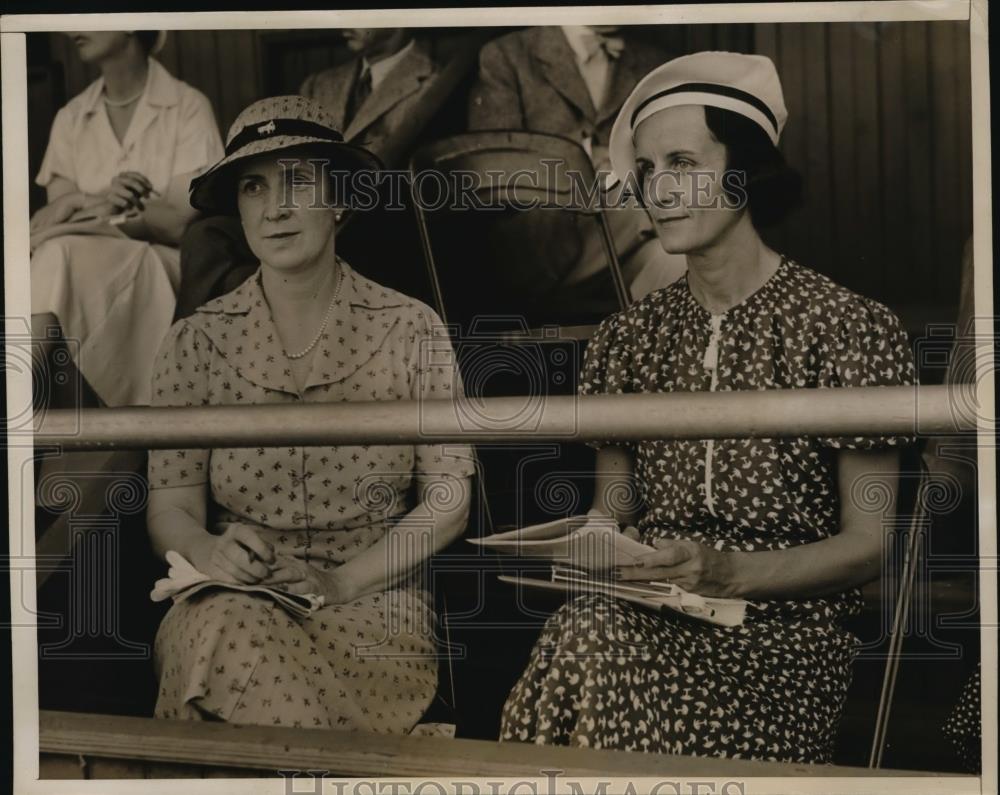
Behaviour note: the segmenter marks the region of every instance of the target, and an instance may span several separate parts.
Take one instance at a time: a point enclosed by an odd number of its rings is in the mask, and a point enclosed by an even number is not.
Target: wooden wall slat
[[[956,155],[956,173],[960,187],[959,194],[959,207],[960,225],[962,241],[972,232],[972,209],[973,205],[972,180],[972,121],[970,111],[972,106],[971,97],[971,66],[970,33],[968,23],[960,23],[955,25],[956,56],[955,83],[958,111],[956,115],[956,127],[958,131],[958,149]]]
[[[68,36],[63,34],[52,34],[54,52],[61,55],[61,59],[65,65],[65,72],[67,83],[67,97],[73,97],[80,93],[99,75],[99,71],[93,66],[83,64],[78,55],[76,46]]]
[[[183,71],[184,63],[181,56],[180,40],[176,32],[168,31],[164,45],[158,53],[154,56],[170,73],[183,79],[182,75]]]
[[[959,107],[955,89],[957,58],[955,44],[955,24],[941,23],[929,26],[929,48],[931,124],[932,180],[932,222],[935,232],[930,283],[936,294],[945,294],[955,286],[950,272],[961,257],[958,241],[964,236],[960,225],[960,192],[957,160],[959,148],[958,121]]]
[[[778,44],[778,32],[779,26],[776,24],[761,24],[753,26],[753,40],[752,44],[754,52],[765,55],[773,60],[777,64],[780,60],[780,56]]]
[[[852,169],[855,184],[856,220],[854,244],[857,250],[858,266],[854,279],[848,286],[866,295],[875,295],[881,287],[881,271],[890,263],[883,251],[883,231],[880,214],[883,165],[882,159],[879,120],[878,51],[878,23],[858,23],[848,26],[851,35],[854,72],[852,83],[855,114],[852,127],[854,154]]]
[[[912,253],[908,240],[907,219],[907,141],[906,99],[903,87],[906,76],[903,63],[903,29],[899,24],[879,23],[880,32],[878,77],[880,84],[879,110],[880,130],[880,151],[883,167],[880,202],[883,224],[883,262],[898,261],[909,264]],[[888,278],[883,267],[879,288],[873,297],[886,298]]]
[[[806,156],[805,171],[810,221],[808,225],[808,249],[811,258],[805,263],[827,274],[836,275],[839,271],[833,252],[833,223],[831,171],[829,88],[827,81],[827,24],[811,23],[802,25],[803,82],[805,148]]]
[[[223,92],[219,72],[216,68],[217,34],[214,30],[204,31],[185,31],[175,37],[179,49],[180,65],[177,76],[206,95],[212,104],[222,135],[225,135],[226,129],[222,124],[220,116],[219,99]]]
[[[803,23],[779,24],[777,38],[778,44],[777,67],[782,84],[789,117],[782,136],[781,147],[788,162],[803,174],[805,194],[803,208],[792,214],[785,223],[787,247],[786,253],[803,264],[812,267],[818,267],[809,242],[809,228],[815,212],[812,194],[813,188],[808,181],[806,140],[807,132],[806,102],[804,76],[803,37]]]
[[[931,156],[928,57],[927,23],[912,23],[903,26],[903,68],[905,77],[906,129],[906,159],[907,165],[906,202],[910,268],[909,278],[919,280],[920,290],[916,297],[923,301],[932,301],[934,296],[933,257],[933,238],[937,228],[931,224],[930,204],[933,199],[931,177],[933,160]],[[895,279],[890,277],[887,289],[893,290]]]
[[[857,282],[862,268],[858,244],[858,227],[857,198],[859,182],[863,177],[857,173],[854,128],[856,115],[853,88],[854,74],[853,34],[850,27],[836,24],[827,26],[828,66],[830,127],[831,205],[834,263],[834,273],[849,275],[850,281]]]
[[[254,31],[228,31],[217,36],[216,63],[220,83],[224,88],[220,103],[219,112],[223,130],[227,130],[240,111],[260,97],[260,88],[252,78],[256,73],[254,40],[258,34]]]
[[[749,49],[754,52],[769,57],[776,65],[780,64],[780,57],[778,35],[779,26],[775,24],[761,24],[753,26],[753,38]],[[788,236],[787,232],[788,224],[782,223],[764,231],[763,237],[770,247],[782,253],[789,253]],[[787,148],[782,139],[781,148],[784,155],[790,161]]]
[[[702,24],[687,26],[685,41],[687,52],[695,52],[716,49],[715,44],[715,33],[713,26]]]
[[[715,44],[717,49],[732,52],[746,52],[750,51],[752,36],[747,25],[719,25],[716,31],[716,37]]]

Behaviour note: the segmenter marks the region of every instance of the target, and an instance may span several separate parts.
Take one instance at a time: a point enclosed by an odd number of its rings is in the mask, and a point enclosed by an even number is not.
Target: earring
[[[339,211],[335,213],[335,220],[338,224],[341,221],[343,214],[343,213]]]

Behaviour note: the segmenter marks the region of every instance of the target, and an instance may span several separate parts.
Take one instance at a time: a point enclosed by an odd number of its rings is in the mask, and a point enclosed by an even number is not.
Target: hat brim
[[[277,155],[289,150],[307,147],[328,162],[331,170],[351,172],[383,170],[383,164],[375,154],[364,148],[353,144],[300,136],[275,136],[264,141],[257,141],[247,144],[221,160],[204,173],[193,179],[190,184],[190,204],[205,215],[238,215],[235,183],[239,165],[250,159],[267,155]]]

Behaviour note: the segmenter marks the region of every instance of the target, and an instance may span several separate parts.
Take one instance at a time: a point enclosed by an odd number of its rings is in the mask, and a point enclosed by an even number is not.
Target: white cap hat
[[[717,51],[706,51],[676,58],[653,70],[638,83],[621,108],[612,129],[609,141],[609,155],[615,181],[634,169],[635,159],[633,136],[638,125],[648,117],[666,108],[683,105],[713,106],[738,113],[756,122],[776,146],[787,118],[781,85],[774,63],[766,56]]]

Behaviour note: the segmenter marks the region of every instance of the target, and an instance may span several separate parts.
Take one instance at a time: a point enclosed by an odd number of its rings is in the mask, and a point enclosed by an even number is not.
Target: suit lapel
[[[542,27],[534,29],[530,49],[532,55],[540,65],[540,71],[545,80],[569,102],[581,111],[587,118],[594,119],[596,112],[590,94],[576,63],[576,57],[560,27]]]
[[[433,63],[425,48],[418,41],[413,47],[390,71],[359,109],[354,119],[350,120],[344,135],[346,141],[352,141],[363,131],[420,88],[422,84],[433,72]]]
[[[320,85],[318,94],[314,98],[322,104],[336,119],[341,130],[345,127],[345,119],[348,101],[358,76],[360,56],[332,68]]]

